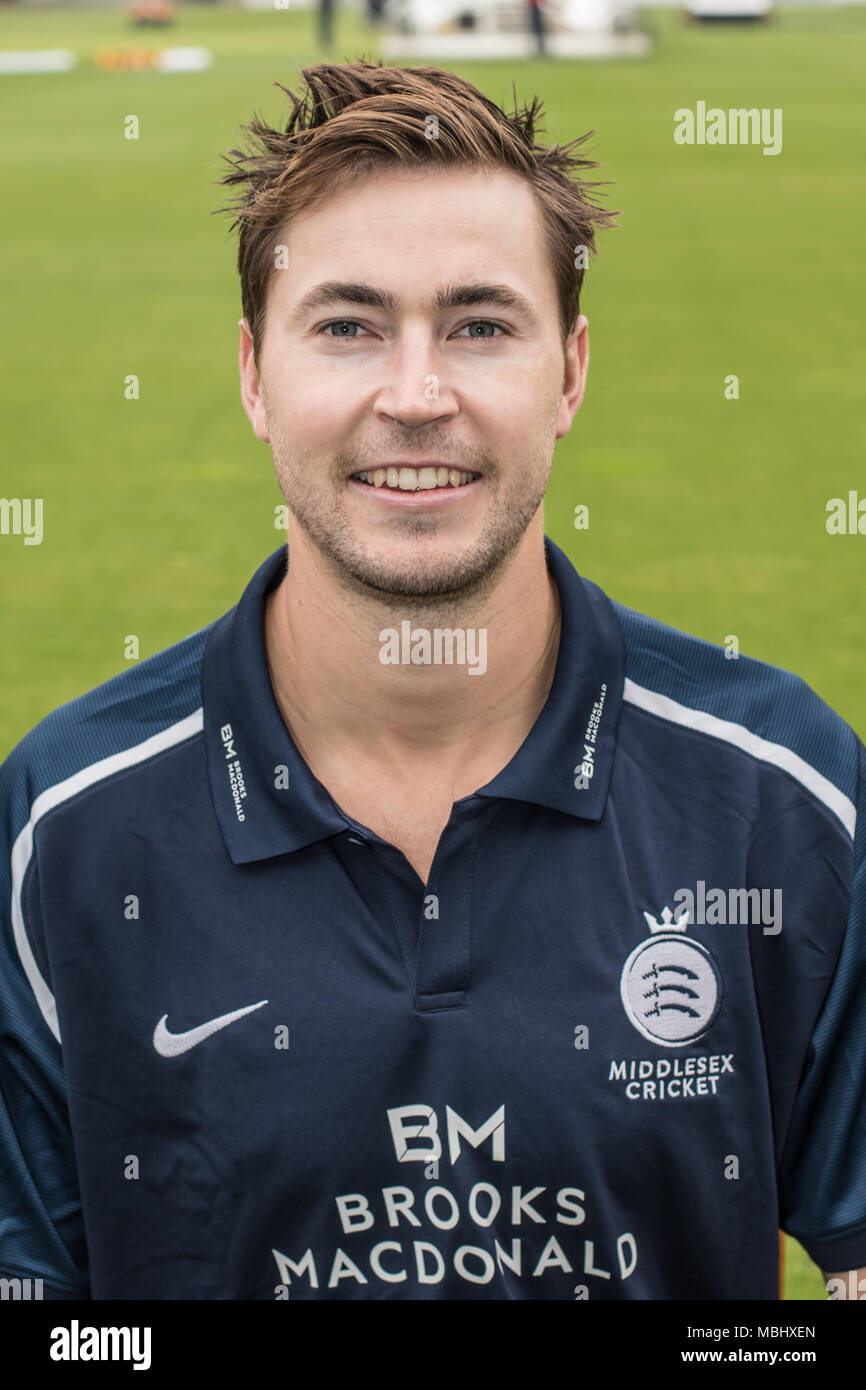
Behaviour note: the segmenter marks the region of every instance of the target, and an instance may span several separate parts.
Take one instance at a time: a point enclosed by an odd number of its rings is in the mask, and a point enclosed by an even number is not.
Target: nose
[[[453,364],[448,364],[428,327],[418,326],[401,334],[384,360],[384,379],[376,398],[376,413],[410,427],[450,418],[460,412],[452,384]]]

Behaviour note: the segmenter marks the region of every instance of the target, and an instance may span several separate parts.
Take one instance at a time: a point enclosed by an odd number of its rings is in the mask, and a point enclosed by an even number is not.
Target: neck
[[[546,565],[540,513],[494,582],[483,593],[453,604],[407,600],[396,609],[393,601],[342,585],[302,534],[292,536],[290,565],[285,578],[267,601],[265,620],[266,649],[274,695],[298,748],[311,766],[363,747],[363,756],[385,771],[445,758],[457,777],[460,768],[472,782],[472,769],[498,762],[503,767],[523,741],[547,699],[555,669],[559,643],[560,609],[558,592]],[[432,648],[435,629],[461,628],[467,633],[467,663],[445,664],[443,647],[441,664],[403,664],[401,658],[412,651],[419,629],[427,629]],[[386,628],[397,636],[389,651],[400,664],[383,664],[381,632]]]

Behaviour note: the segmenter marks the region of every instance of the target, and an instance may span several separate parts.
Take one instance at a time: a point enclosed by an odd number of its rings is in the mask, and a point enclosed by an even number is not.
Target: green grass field
[[[546,531],[615,599],[718,644],[736,633],[743,652],[798,672],[862,734],[866,734],[865,537],[827,535],[827,499],[866,487],[863,392],[866,364],[861,305],[866,173],[863,157],[866,9],[785,10],[768,26],[717,29],[686,25],[670,11],[647,14],[654,52],[643,61],[452,64],[501,104],[539,92],[547,103],[547,139],[566,140],[593,128],[607,206],[621,209],[620,229],[603,233],[581,306],[591,319],[592,357],[587,397],[570,435],[559,443],[546,512]],[[167,33],[134,31],[116,10],[0,11],[0,48],[72,47],[84,60],[71,75],[0,77],[2,149],[2,495],[44,498],[44,543],[26,548],[20,536],[0,536],[1,756],[46,712],[125,668],[124,639],[135,633],[144,658],[204,625],[232,605],[258,562],[285,536],[272,528],[277,494],[268,449],[254,439],[238,400],[237,323],[241,309],[227,218],[209,215],[227,194],[213,182],[252,109],[278,122],[286,102],[272,82],[294,86],[300,65],[320,60],[311,13],[247,12],[191,5]],[[702,100],[709,106],[784,109],[784,146],[775,158],[753,146],[679,147],[673,141],[673,112]],[[211,71],[188,75],[98,72],[90,61],[99,48],[202,43],[216,54]],[[824,1298],[822,1275],[789,1240],[787,1298]],[[353,15],[342,15],[331,58],[377,57],[376,39]],[[125,401],[122,382],[128,373],[140,375],[141,400]],[[589,505],[590,529],[574,530],[574,508]],[[140,119],[141,139],[123,139],[124,117]],[[723,396],[728,374],[740,377],[739,400]]]

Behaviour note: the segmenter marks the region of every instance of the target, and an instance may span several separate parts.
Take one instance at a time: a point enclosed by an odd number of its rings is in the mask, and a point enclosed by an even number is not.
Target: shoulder
[[[0,816],[7,841],[12,845],[26,824],[86,787],[144,761],[200,733],[202,724],[200,667],[203,653],[214,623],[50,712],[20,741],[0,767]]]
[[[850,834],[854,833],[857,800],[864,769],[864,746],[855,732],[802,678],[789,671],[737,652],[733,637],[722,647],[678,630],[611,600],[623,632],[625,655],[624,707],[679,728],[694,730],[790,774],[837,814]]]

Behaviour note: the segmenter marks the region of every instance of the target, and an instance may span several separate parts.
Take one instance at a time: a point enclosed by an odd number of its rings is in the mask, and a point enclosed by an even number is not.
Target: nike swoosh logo
[[[180,1055],[194,1047],[216,1032],[268,1003],[268,999],[220,1016],[194,1028],[178,1033],[171,1033],[166,1026],[167,1014],[160,1019],[154,1030],[153,1045],[157,1053],[164,1057],[172,1057]]]

